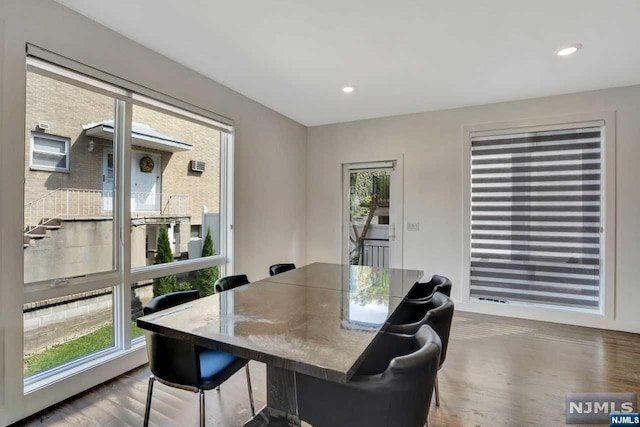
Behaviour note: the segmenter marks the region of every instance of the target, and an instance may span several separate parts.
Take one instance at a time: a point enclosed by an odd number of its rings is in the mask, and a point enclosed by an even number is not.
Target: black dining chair
[[[417,282],[411,290],[406,296],[407,300],[425,300],[431,297],[436,292],[440,292],[444,294],[448,297],[450,297],[452,284],[449,278],[439,275],[433,275],[430,281],[422,283]]]
[[[386,427],[421,427],[426,423],[439,360],[441,348],[440,340],[435,332],[428,326],[424,326],[415,335],[382,334],[356,373],[348,382],[343,384],[297,373],[296,382],[299,417],[315,427],[351,426]]]
[[[272,276],[292,270],[296,268],[295,264],[291,263],[285,263],[281,264],[276,264],[269,267],[269,272],[270,276]]]
[[[146,334],[148,358],[151,372],[148,389],[144,421],[144,427],[148,426],[152,399],[153,387],[156,380],[166,385],[200,394],[200,426],[205,426],[205,406],[204,391],[216,388],[243,367],[246,367],[246,375],[251,411],[253,416],[255,413],[248,360],[220,351],[206,349],[195,345],[190,341],[151,332]],[[152,299],[143,309],[144,316],[163,310],[198,299],[199,291],[184,291],[166,294]]]
[[[438,369],[442,368],[446,357],[454,309],[454,305],[450,298],[440,292],[436,292],[428,301],[413,302],[407,301],[403,302],[391,319],[386,331],[391,333],[410,334],[414,333],[424,325],[428,325],[437,333],[441,340],[442,348]],[[440,406],[439,387],[437,376],[435,382],[435,386],[436,406]]]
[[[242,274],[243,275],[236,275],[224,277],[217,280],[214,285],[215,292],[218,293],[222,292],[242,286],[250,283],[246,275]]]

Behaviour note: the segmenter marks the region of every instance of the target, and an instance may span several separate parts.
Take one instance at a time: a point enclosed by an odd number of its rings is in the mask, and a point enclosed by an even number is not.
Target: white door
[[[131,169],[132,173],[131,180],[131,210],[135,212],[160,212],[161,177],[162,169],[160,155],[144,152],[132,151],[132,164]]]
[[[345,264],[383,267],[402,268],[402,173],[398,173],[398,161],[385,161],[383,162],[351,163],[343,165],[343,185],[342,260]]]
[[[104,148],[103,153],[102,193],[101,197],[102,203],[101,202],[103,212],[111,212],[113,208],[114,168],[114,163],[113,150],[109,148]]]

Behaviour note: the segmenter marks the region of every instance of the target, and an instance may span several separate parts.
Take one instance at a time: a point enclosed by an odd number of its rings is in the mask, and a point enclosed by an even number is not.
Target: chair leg
[[[155,378],[152,374],[149,379],[148,390],[146,404],[144,420],[143,427],[147,427],[149,423],[150,410],[151,406],[153,388],[155,380]]]
[[[246,366],[245,364],[246,371],[247,387],[248,387],[249,399],[251,411],[252,416],[255,416],[255,410],[251,382],[249,365],[248,362]]]
[[[435,385],[435,394],[436,406],[440,406],[439,388],[438,377],[436,374]]]
[[[200,396],[200,423],[200,427],[205,427],[205,394],[204,390],[200,390],[199,392]]]

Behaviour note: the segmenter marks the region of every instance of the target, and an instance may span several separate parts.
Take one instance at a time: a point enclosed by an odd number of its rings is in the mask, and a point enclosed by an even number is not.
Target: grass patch
[[[144,330],[138,327],[137,328],[136,321],[132,321],[131,324],[131,335],[132,339],[140,336],[144,335]]]
[[[79,358],[113,346],[114,342],[113,324],[109,324],[99,328],[92,332],[69,341],[54,346],[40,353],[25,358],[24,365],[24,373],[25,377],[32,375],[63,364]],[[144,331],[136,326],[136,321],[131,321],[131,334],[132,338],[144,335]]]

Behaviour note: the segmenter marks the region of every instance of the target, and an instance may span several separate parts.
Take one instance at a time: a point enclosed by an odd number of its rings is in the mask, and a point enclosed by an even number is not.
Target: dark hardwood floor
[[[431,426],[564,426],[564,397],[566,392],[585,391],[615,391],[640,392],[640,335],[500,317],[459,312],[455,315],[447,360],[439,375],[441,391],[441,406],[437,408],[432,404],[429,417]],[[149,369],[143,367],[96,388],[88,393],[60,405],[26,422],[27,426],[142,426]],[[250,415],[244,371],[240,372],[223,385],[220,392],[209,391],[206,397],[208,426],[240,426]],[[198,395],[167,387],[156,382],[150,423],[157,426],[198,426]],[[266,398],[264,365],[252,362],[251,369],[257,409],[262,406]]]

